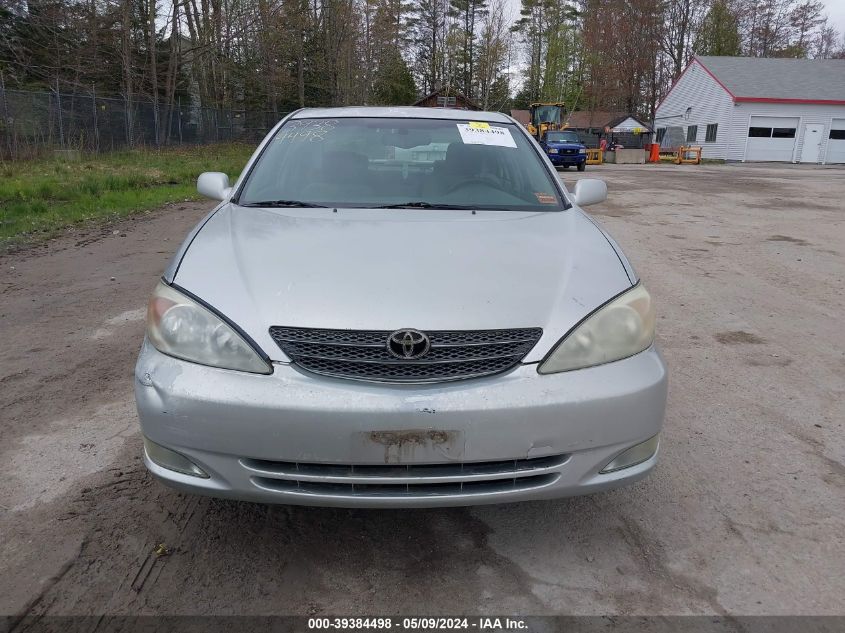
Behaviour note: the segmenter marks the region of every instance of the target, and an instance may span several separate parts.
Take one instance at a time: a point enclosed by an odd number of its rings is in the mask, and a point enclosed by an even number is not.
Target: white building
[[[771,161],[820,164],[845,163],[845,60],[822,60],[699,56],[694,58],[657,107],[654,124],[658,142],[664,139],[702,147],[702,157],[732,161]]]

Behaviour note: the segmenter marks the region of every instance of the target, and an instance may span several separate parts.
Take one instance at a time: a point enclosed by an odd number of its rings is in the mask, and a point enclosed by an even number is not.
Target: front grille
[[[559,479],[559,475],[549,474],[513,479],[504,479],[464,482],[451,482],[419,484],[354,484],[311,482],[298,482],[265,478],[254,478],[253,482],[257,487],[277,492],[293,493],[303,495],[346,497],[375,497],[404,498],[465,496],[519,492],[550,485]]]
[[[577,153],[577,149],[561,149],[560,152],[561,154],[572,155]]]
[[[293,363],[305,370],[322,375],[351,379],[394,382],[433,382],[466,379],[495,374],[508,370],[520,362],[538,341],[542,333],[540,328],[458,331],[427,331],[431,346],[429,351],[424,357],[414,360],[397,359],[388,351],[387,344],[391,331],[314,329],[272,326],[269,334]]]
[[[532,458],[496,461],[422,464],[415,463],[401,464],[333,464],[245,459],[240,460],[243,466],[258,473],[294,479],[308,477],[331,478],[419,478],[470,477],[478,475],[512,475],[535,472],[540,469],[556,468],[565,464],[569,457],[567,454]]]
[[[560,470],[568,461],[569,455],[553,455],[544,457],[482,462],[419,464],[385,464],[363,465],[328,464],[241,459],[242,466],[253,474],[252,483],[263,489],[286,493],[351,497],[416,497],[491,494],[527,490],[555,483],[560,476]]]

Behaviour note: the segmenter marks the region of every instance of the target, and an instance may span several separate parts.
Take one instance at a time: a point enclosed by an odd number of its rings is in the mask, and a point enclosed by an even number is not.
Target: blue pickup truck
[[[547,131],[540,144],[555,167],[565,167],[576,166],[579,171],[584,171],[586,167],[586,147],[581,141],[576,132],[569,130]]]

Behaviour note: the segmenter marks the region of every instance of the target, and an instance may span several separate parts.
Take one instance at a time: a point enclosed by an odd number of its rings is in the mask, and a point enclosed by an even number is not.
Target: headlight
[[[578,152],[580,154],[586,154],[587,152],[586,148],[580,148]]]
[[[655,315],[650,295],[641,283],[600,308],[568,333],[538,367],[539,374],[548,374],[589,367],[626,358],[647,349],[654,341]]]
[[[166,284],[159,282],[155,289],[148,305],[147,322],[147,337],[154,347],[161,352],[181,359],[209,366],[263,374],[273,373],[271,367],[238,332],[210,310]]]

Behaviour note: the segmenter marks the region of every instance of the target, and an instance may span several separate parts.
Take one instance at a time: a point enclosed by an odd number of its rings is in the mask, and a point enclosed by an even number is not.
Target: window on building
[[[437,105],[440,107],[448,107],[456,105],[456,96],[437,96]]]
[[[658,128],[656,131],[656,141],[659,145],[660,142],[661,144],[666,132],[666,128]]]
[[[705,142],[711,143],[716,142],[718,124],[708,124],[706,128],[706,135]]]
[[[845,129],[831,129],[829,133],[829,138],[836,140],[845,140]]]
[[[779,128],[757,127],[749,127],[749,137],[764,138],[781,138],[785,139],[790,138],[795,138],[796,128]]]
[[[686,141],[689,142],[695,142],[697,137],[697,125],[691,125],[693,126],[688,126],[687,130],[687,134]]]

